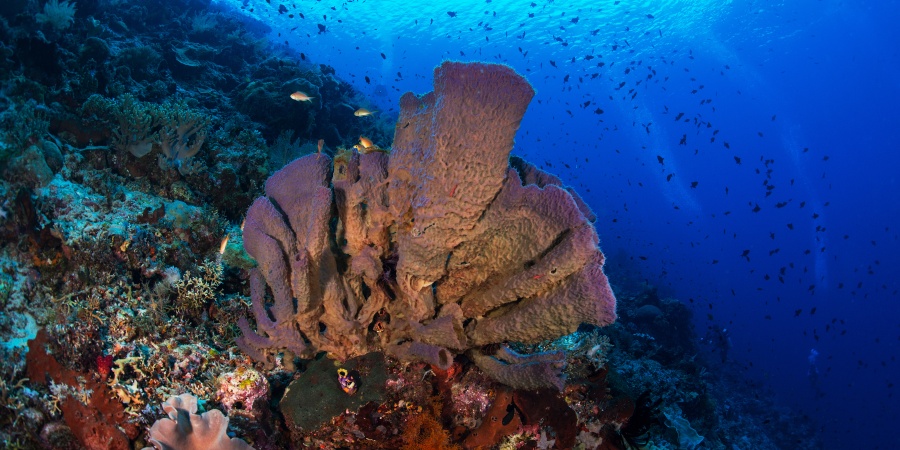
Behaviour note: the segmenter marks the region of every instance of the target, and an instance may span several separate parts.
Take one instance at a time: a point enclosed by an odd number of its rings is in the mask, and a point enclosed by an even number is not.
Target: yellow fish
[[[375,147],[374,143],[368,138],[363,136],[360,136],[359,140],[359,144],[364,148]]]
[[[359,117],[363,117],[368,116],[373,114],[378,111],[370,111],[364,108],[360,108],[354,112],[354,116]]]
[[[314,97],[310,97],[305,93],[301,91],[296,91],[290,95],[290,98],[296,101],[306,101],[308,102],[315,98]]]

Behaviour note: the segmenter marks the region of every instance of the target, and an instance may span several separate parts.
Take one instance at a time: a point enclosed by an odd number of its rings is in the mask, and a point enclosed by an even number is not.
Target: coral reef
[[[384,351],[402,360],[421,360],[446,370],[455,355],[470,348],[473,361],[501,382],[524,389],[552,386],[562,390],[563,353],[521,356],[507,350],[495,356],[481,353],[476,347],[509,341],[538,342],[574,332],[581,323],[605,326],[615,321],[615,299],[602,270],[603,258],[593,226],[585,216],[584,204],[556,184],[526,185],[508,161],[516,128],[534,92],[528,83],[506,66],[446,62],[435,70],[435,91],[424,96],[404,95],[392,152],[355,154],[344,163],[319,154],[301,157],[272,176],[266,183],[265,196],[257,199],[248,212],[244,228],[245,249],[260,263],[250,276],[257,331],[243,320],[238,345],[256,360],[271,364],[279,351],[309,359],[321,350],[341,361],[373,351]],[[274,306],[266,308],[267,285],[271,291]],[[330,224],[333,217],[339,220],[334,230]],[[538,170],[520,161],[531,173]]]
[[[578,195],[558,178],[510,154],[514,133],[533,93],[528,83],[504,66],[448,63],[437,69],[433,93],[403,96],[401,118],[386,111],[360,119],[352,111],[369,103],[329,67],[309,62],[295,50],[264,45],[269,28],[208,0],[84,1],[0,1],[0,447],[61,450],[209,446],[266,449],[340,448],[369,449],[483,447],[518,448],[670,448],[704,439],[697,447],[775,449],[785,442],[802,449],[820,447],[807,423],[739,384],[746,381],[714,372],[692,332],[689,308],[623,276],[615,277],[619,319],[610,325],[614,318],[613,297],[603,274],[623,267],[603,260],[592,224],[596,217]],[[288,95],[299,88],[317,99],[295,102]],[[338,369],[354,383],[355,389],[342,389]],[[258,323],[236,326],[252,309]],[[243,236],[239,225],[250,207]]]

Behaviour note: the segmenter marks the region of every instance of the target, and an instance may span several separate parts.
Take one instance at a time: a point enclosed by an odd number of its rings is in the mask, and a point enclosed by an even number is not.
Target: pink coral
[[[214,398],[224,406],[227,414],[251,414],[255,401],[261,398],[267,398],[269,393],[269,383],[263,374],[249,367],[239,367],[233,372],[225,373],[218,378],[218,388]]]
[[[197,416],[197,398],[190,394],[182,394],[165,401],[162,406],[168,417],[156,421],[151,428],[149,434],[149,442],[158,450],[252,450],[253,448],[244,441],[237,438],[231,438],[227,437],[228,418],[219,410],[211,410]],[[150,446],[143,450],[154,450]]]
[[[512,341],[531,343],[572,333],[582,323],[604,326],[615,321],[615,299],[602,269],[603,258],[592,222],[596,218],[582,200],[556,178],[519,159],[508,159],[516,131],[534,92],[526,80],[505,65],[446,62],[435,70],[435,91],[421,96],[403,95],[392,153],[355,154],[332,161],[324,155],[310,155],[293,162],[267,180],[265,197],[258,198],[248,212],[244,230],[245,249],[260,263],[250,276],[256,331],[243,319],[238,345],[255,359],[272,364],[276,352],[284,350],[307,359],[320,350],[339,360],[381,350],[405,360],[422,360],[442,368],[450,367],[453,355],[484,345]],[[476,363],[489,374],[516,387],[561,387],[562,355],[553,354],[532,358],[501,352],[498,357],[473,353]],[[507,376],[518,369],[527,369],[525,376]],[[271,291],[272,305],[267,307],[266,288]]]

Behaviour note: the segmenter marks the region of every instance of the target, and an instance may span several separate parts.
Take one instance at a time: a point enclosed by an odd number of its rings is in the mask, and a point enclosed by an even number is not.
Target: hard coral
[[[269,384],[266,378],[260,372],[248,367],[238,367],[235,371],[221,375],[218,379],[218,388],[215,397],[225,408],[229,414],[240,414],[253,415],[253,404],[259,399],[267,399],[269,392]]]
[[[603,326],[615,321],[615,299],[602,269],[603,261],[590,210],[553,177],[520,160],[511,168],[509,158],[516,130],[534,92],[526,80],[504,65],[446,62],[435,70],[435,91],[422,96],[403,95],[392,153],[354,154],[335,167],[326,155],[308,155],[291,163],[267,180],[264,196],[257,199],[248,212],[244,229],[245,248],[260,264],[250,275],[256,330],[244,319],[239,324],[244,334],[237,344],[255,359],[271,364],[282,349],[307,359],[324,350],[340,361],[372,351],[384,351],[403,360],[422,360],[445,370],[452,362],[454,355],[476,347],[509,341],[536,342],[574,332],[582,322]],[[548,358],[508,358],[494,365],[487,355],[481,369],[518,388],[561,387],[562,355]],[[503,377],[498,368],[509,373],[529,365],[528,377]],[[520,173],[540,184],[526,185]],[[270,307],[266,299],[267,285],[273,299]]]

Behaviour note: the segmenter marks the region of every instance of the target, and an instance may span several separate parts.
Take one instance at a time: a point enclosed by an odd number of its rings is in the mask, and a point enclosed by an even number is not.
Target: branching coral
[[[340,360],[380,350],[404,360],[422,360],[446,370],[455,354],[486,345],[511,341],[536,342],[574,332],[582,322],[603,326],[615,321],[615,300],[602,269],[603,258],[591,220],[594,216],[578,196],[560,186],[559,180],[520,160],[511,168],[509,158],[515,133],[534,92],[526,80],[504,65],[445,63],[435,70],[435,91],[420,97],[403,95],[392,153],[353,154],[334,163],[325,155],[308,155],[289,164],[266,181],[265,196],[257,199],[248,212],[244,229],[245,248],[260,264],[250,275],[256,330],[244,319],[239,324],[244,334],[237,344],[253,358],[271,364],[282,349],[308,359],[321,350]],[[490,374],[516,387],[561,387],[562,353],[532,358],[501,352],[501,360],[473,349],[477,364]],[[503,376],[527,368],[527,376]]]
[[[197,313],[216,298],[217,288],[221,285],[224,269],[221,263],[208,258],[200,268],[197,276],[192,276],[190,270],[172,284],[177,292],[177,303],[175,307],[178,312],[184,314]]]

